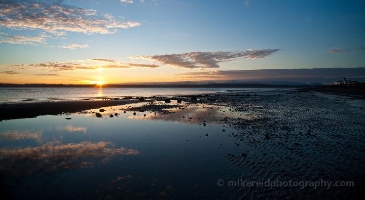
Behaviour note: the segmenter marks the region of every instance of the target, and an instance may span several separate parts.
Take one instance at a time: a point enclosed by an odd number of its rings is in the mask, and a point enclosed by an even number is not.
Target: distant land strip
[[[197,84],[140,84],[105,84],[100,86],[93,84],[16,84],[0,83],[0,87],[73,87],[96,88],[100,88],[98,87],[107,88],[271,88],[275,87],[284,88],[292,88],[305,87],[312,86],[304,84],[302,85],[288,84],[289,85],[281,84],[249,84],[219,83]]]

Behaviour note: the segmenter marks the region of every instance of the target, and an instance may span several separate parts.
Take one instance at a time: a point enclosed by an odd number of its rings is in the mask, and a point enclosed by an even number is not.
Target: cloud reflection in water
[[[241,113],[230,112],[228,107],[222,106],[216,106],[201,105],[197,106],[189,106],[181,108],[167,109],[171,113],[167,114],[160,114],[156,112],[153,112],[128,116],[128,118],[138,120],[160,120],[169,121],[182,122],[190,124],[199,124],[204,122],[216,124],[219,124],[227,118],[233,118],[242,117]],[[146,114],[146,116],[143,115]]]
[[[20,140],[25,139],[36,140],[40,140],[41,136],[42,138],[43,131],[38,131],[34,132],[26,130],[9,130],[0,133],[0,139],[11,140]]]
[[[57,130],[66,131],[71,133],[76,132],[80,132],[85,133],[87,132],[87,128],[85,127],[80,126],[66,125],[68,126],[58,127],[57,126]]]
[[[116,148],[113,142],[98,142],[94,143],[86,141],[78,143],[61,144],[60,142],[52,142],[44,144],[40,146],[32,147],[4,148],[0,149],[0,171],[2,172],[14,174],[30,174],[42,172],[56,172],[71,169],[79,169],[92,166],[96,162],[100,161],[104,163],[110,160],[110,159],[119,155],[138,155],[139,153],[137,150],[124,148],[125,147]]]

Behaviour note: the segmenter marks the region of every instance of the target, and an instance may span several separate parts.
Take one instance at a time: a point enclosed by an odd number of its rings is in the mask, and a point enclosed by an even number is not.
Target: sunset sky
[[[74,84],[167,82],[212,80],[219,81],[231,80],[254,81],[277,81],[314,82],[330,83],[345,76],[355,80],[365,81],[365,1],[360,0],[225,0],[63,0],[0,0],[0,83],[51,83]]]

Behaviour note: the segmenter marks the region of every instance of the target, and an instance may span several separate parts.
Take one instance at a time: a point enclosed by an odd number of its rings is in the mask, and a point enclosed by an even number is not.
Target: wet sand
[[[205,127],[213,123],[221,123],[228,127],[232,127],[238,131],[227,134],[224,127],[221,134],[226,134],[234,140],[234,145],[239,149],[240,153],[228,154],[225,159],[232,164],[230,168],[226,169],[219,177],[226,181],[252,180],[309,181],[332,181],[332,185],[337,181],[346,181],[353,182],[354,186],[327,188],[323,186],[317,188],[309,187],[304,188],[296,187],[242,187],[238,185],[230,190],[229,198],[236,199],[255,199],[259,198],[270,199],[321,199],[325,198],[342,199],[352,198],[358,195],[364,196],[363,187],[365,161],[363,157],[365,150],[365,125],[365,102],[361,101],[354,104],[357,99],[347,95],[343,96],[339,95],[332,96],[318,91],[306,91],[293,90],[285,92],[281,91],[274,92],[222,94],[218,95],[204,95],[187,98],[185,105],[165,106],[163,102],[155,102],[152,107],[150,104],[126,106],[125,111],[133,111],[136,119],[167,120],[199,124]],[[163,112],[159,115],[153,114],[159,107]],[[150,110],[150,114],[141,114]]]
[[[300,91],[307,92],[318,92],[330,94],[342,95],[355,97],[363,99],[365,99],[365,86],[345,86],[337,85],[334,85],[330,86],[324,86],[318,87],[306,88],[300,89]]]
[[[102,107],[109,106],[121,105],[131,103],[138,101],[137,99],[122,99],[118,100],[94,100],[72,101],[45,102],[14,103],[12,104],[4,104],[0,105],[0,120],[18,119],[27,118],[33,118],[42,115],[56,115],[64,113],[70,113],[77,112],[90,109]]]

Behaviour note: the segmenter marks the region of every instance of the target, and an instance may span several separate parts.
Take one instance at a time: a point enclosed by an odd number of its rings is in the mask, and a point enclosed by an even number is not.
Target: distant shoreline
[[[283,85],[277,84],[279,85],[273,84],[237,84],[231,83],[233,84],[227,83],[212,83],[210,84],[106,84],[101,87],[104,88],[294,88],[313,87],[317,87],[319,86],[303,85]],[[95,85],[72,84],[8,84],[0,83],[0,87],[37,87],[67,87],[71,88],[73,87],[78,88],[76,87],[87,88],[97,88],[101,86]]]

